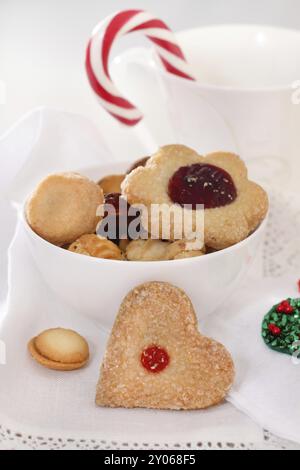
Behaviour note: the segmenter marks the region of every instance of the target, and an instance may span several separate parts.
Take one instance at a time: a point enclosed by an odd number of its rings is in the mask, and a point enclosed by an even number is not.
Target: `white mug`
[[[273,27],[242,25],[221,25],[194,29],[180,32],[176,36],[197,81],[183,79],[166,72],[161,65],[154,49],[146,48],[131,49],[113,61],[111,71],[114,79],[129,98],[143,110],[145,117],[144,124],[158,144],[178,142],[191,146],[203,154],[218,150],[237,151],[252,166],[259,165],[259,179],[269,182],[275,177],[288,179],[292,175],[293,162],[297,157],[297,150],[300,143],[300,32]]]

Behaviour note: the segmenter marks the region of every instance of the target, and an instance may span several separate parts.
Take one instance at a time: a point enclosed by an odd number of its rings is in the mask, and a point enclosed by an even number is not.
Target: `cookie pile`
[[[93,257],[113,260],[144,261],[164,261],[201,256],[233,245],[248,237],[260,224],[268,212],[268,198],[266,192],[258,185],[248,179],[246,166],[239,157],[233,154],[219,152],[203,157],[190,148],[180,145],[170,145],[161,148],[153,157],[146,157],[134,163],[126,174],[107,175],[97,183],[75,173],[67,173],[51,175],[41,182],[29,200],[26,210],[27,220],[32,229],[40,236],[49,242],[75,253]],[[178,233],[175,216],[171,221],[171,228],[168,238],[164,236],[162,217],[154,218],[151,212],[152,205],[180,208],[182,215],[191,215],[193,233],[197,233],[197,208],[200,203],[204,208],[204,233],[195,240],[187,240],[184,232]],[[142,209],[132,216],[131,210],[142,205],[149,213],[145,223]],[[107,225],[114,217],[115,229],[114,234],[105,231]],[[132,221],[139,229],[138,236],[132,236],[129,227]]]

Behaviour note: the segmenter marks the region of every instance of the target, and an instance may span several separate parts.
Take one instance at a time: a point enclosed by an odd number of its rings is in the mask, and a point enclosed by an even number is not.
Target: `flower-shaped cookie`
[[[257,184],[249,180],[246,166],[237,155],[221,152],[210,154],[204,157],[199,155],[188,147],[180,145],[170,145],[161,148],[156,154],[149,159],[145,167],[139,167],[127,176],[122,186],[122,190],[131,205],[144,205],[148,210],[148,230],[152,231],[155,224],[151,223],[151,205],[156,204],[165,204],[182,208],[182,210],[192,212],[194,229],[195,229],[196,205],[204,204],[204,241],[207,246],[216,249],[222,249],[235,244],[244,239],[257,228],[266,216],[268,209],[268,197],[265,191]],[[172,228],[170,238],[174,239],[175,227]],[[161,232],[161,220],[158,220],[159,227],[154,227]]]

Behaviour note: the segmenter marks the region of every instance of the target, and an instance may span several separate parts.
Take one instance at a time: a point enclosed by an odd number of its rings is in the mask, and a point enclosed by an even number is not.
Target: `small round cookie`
[[[127,260],[132,261],[160,261],[168,259],[167,256],[167,251],[169,244],[168,242],[164,242],[160,240],[154,240],[150,239],[146,240],[138,239],[140,240],[134,240],[130,242],[126,249],[126,256]]]
[[[102,190],[97,184],[85,177],[74,173],[62,173],[50,175],[41,182],[36,189],[28,202],[26,209],[27,220],[31,228],[40,236],[44,239],[55,245],[62,246],[71,243],[83,234],[94,232],[99,221],[97,214],[97,208],[102,204],[104,199]]]
[[[201,240],[193,240],[189,241],[185,240],[178,240],[168,244],[167,251],[167,259],[172,260],[199,256],[203,255],[205,251],[205,248]]]
[[[158,240],[154,240],[150,239],[146,240],[139,239],[130,242],[126,249],[126,258],[130,261],[162,261],[179,259],[191,257],[200,256],[204,254],[204,248],[201,241],[192,241],[180,240],[173,242]]]
[[[121,193],[121,185],[124,179],[125,179],[125,175],[119,174],[121,175],[110,175],[103,178],[98,182],[98,185],[102,188],[103,192],[105,195],[111,193]]]
[[[125,253],[128,246],[130,242],[130,240],[126,239],[121,239],[119,242],[119,247],[122,253]]]
[[[202,255],[206,254],[199,250],[194,250],[196,251],[183,251],[179,253],[175,256],[174,256],[173,260],[176,260],[190,258],[204,256]]]
[[[38,363],[47,368],[62,371],[69,371],[79,369],[85,366],[89,359],[89,347],[85,339],[77,333],[75,331],[61,328],[56,328],[47,330],[31,340],[28,345],[28,348],[31,355]]]
[[[81,254],[92,257],[105,259],[118,260],[123,260],[124,258],[122,253],[120,249],[117,245],[110,241],[106,239],[100,237],[94,234],[88,234],[82,236],[72,244],[69,246],[69,251],[76,253]]]

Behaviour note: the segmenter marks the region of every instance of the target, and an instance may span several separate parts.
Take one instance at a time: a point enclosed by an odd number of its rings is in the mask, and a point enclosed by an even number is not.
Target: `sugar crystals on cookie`
[[[204,239],[207,246],[218,250],[231,246],[243,240],[258,227],[265,217],[268,210],[268,198],[266,192],[257,184],[249,180],[246,167],[243,161],[236,155],[224,152],[213,153],[203,157],[193,150],[183,145],[169,145],[162,148],[148,160],[145,167],[139,167],[127,176],[122,185],[123,194],[127,196],[129,204],[141,204],[146,206],[148,212],[147,219],[151,218],[151,205],[156,204],[164,204],[176,207],[182,207],[184,212],[189,213],[194,217],[197,205],[204,205]],[[156,227],[151,219],[147,229],[161,232],[161,227]],[[175,232],[176,227],[172,227],[171,234]],[[161,224],[160,219],[156,223]]]
[[[118,260],[123,260],[124,257],[119,247],[112,242],[106,239],[100,237],[94,234],[88,234],[82,236],[77,240],[71,244],[68,250],[72,252],[92,257],[105,259]]]
[[[230,355],[223,345],[200,334],[197,329],[197,320],[191,301],[183,291],[169,284],[160,282],[151,282],[140,286],[131,291],[122,303],[109,340],[96,393],[96,403],[100,406],[133,408],[138,407],[164,409],[202,409],[218,404],[225,398],[233,382],[234,376],[234,365]]]

